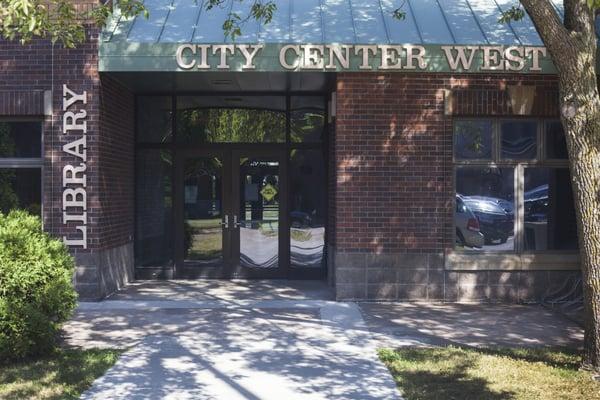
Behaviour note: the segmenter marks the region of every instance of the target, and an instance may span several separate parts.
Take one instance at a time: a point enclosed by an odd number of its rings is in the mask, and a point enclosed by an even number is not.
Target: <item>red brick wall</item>
[[[53,45],[47,40],[35,40],[24,47],[19,42],[0,41],[0,91],[13,92],[20,91],[27,92],[53,90],[53,117],[39,116],[45,121],[43,135],[44,146],[43,151],[44,162],[43,175],[43,212],[44,228],[58,237],[76,232],[74,228],[62,224],[62,169],[65,164],[76,161],[75,157],[64,154],[61,146],[80,137],[80,131],[62,135],[62,85],[66,84],[77,93],[88,91],[88,101],[84,107],[87,113],[87,180],[88,250],[74,249],[73,253],[90,251],[100,246],[100,237],[94,222],[100,219],[101,212],[97,189],[98,173],[98,161],[99,103],[98,99],[99,81],[97,70],[97,30],[88,30],[88,41],[74,49],[64,49],[59,44]],[[8,115],[18,116],[22,114],[18,109]]]
[[[135,128],[134,113],[135,101],[134,96],[130,91],[108,76],[102,76],[101,81],[100,104],[100,141],[99,145],[100,157],[98,188],[102,214],[101,220],[97,222],[99,234],[101,238],[100,248],[111,248],[133,241],[134,211],[134,136]]]
[[[488,75],[342,73],[337,76],[337,114],[335,138],[330,154],[334,158],[337,175],[334,185],[335,194],[331,206],[336,252],[407,253],[436,253],[453,246],[453,214],[452,117],[444,114],[444,89],[453,90],[452,102],[455,115],[512,115],[512,109],[507,103],[506,86],[515,84],[534,85],[537,91],[533,112],[537,115],[557,115],[557,82],[555,76],[535,75],[522,76]]]
[[[109,77],[101,80],[97,68],[97,47],[98,33],[96,29],[88,29],[87,42],[74,49],[64,49],[59,44],[53,45],[47,40],[36,40],[24,46],[18,42],[0,41],[0,108],[3,117],[37,116],[44,121],[43,138],[43,218],[45,230],[58,237],[77,233],[74,228],[76,221],[70,227],[62,224],[62,167],[69,163],[79,163],[78,159],[63,152],[62,145],[81,137],[80,130],[69,134],[62,134],[62,85],[67,84],[69,88],[77,93],[87,91],[87,104],[77,107],[87,112],[87,227],[88,249],[73,248],[72,253],[88,253],[132,242],[133,230],[133,166],[134,104],[133,95]],[[53,90],[53,117],[43,116],[43,93],[47,90]],[[23,105],[21,99],[31,99],[34,104]]]

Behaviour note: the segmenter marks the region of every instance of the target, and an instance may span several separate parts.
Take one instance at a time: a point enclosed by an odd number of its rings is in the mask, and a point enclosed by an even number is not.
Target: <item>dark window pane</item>
[[[26,210],[35,215],[41,215],[41,169],[37,168],[17,168],[15,169],[0,169],[0,212],[7,213],[13,209],[21,209]]]
[[[221,142],[244,143],[285,142],[286,119],[285,114],[285,98],[278,96],[263,96],[259,97],[245,96],[238,97],[216,96],[183,96],[177,98],[177,123],[178,141],[185,143],[217,143]]]
[[[514,168],[478,167],[458,167],[456,173],[456,203],[455,220],[456,242],[458,248],[493,250],[514,250]]]
[[[171,180],[172,160],[169,151],[155,149],[138,151],[136,159],[136,266],[160,266],[168,264],[172,259],[172,184]]]
[[[524,222],[525,250],[574,250],[578,248],[576,219],[570,180],[569,170],[565,168],[526,168],[524,175],[525,182],[524,189]]]
[[[290,100],[290,115],[291,137],[291,142],[322,142],[325,130],[325,98],[317,96],[293,96]]]
[[[290,254],[292,267],[320,267],[324,265],[325,226],[326,204],[326,173],[322,150],[291,150],[290,173],[291,178],[290,187],[291,191],[290,218],[291,223],[290,240],[291,245]]]
[[[15,157],[36,158],[41,157],[41,122],[0,122],[0,157]]]
[[[141,143],[169,143],[172,139],[171,125],[172,103],[172,98],[167,96],[144,96],[138,97],[137,104],[137,141]]]
[[[454,126],[454,137],[455,157],[458,159],[492,159],[492,125],[491,121],[457,121]]]
[[[549,159],[568,159],[567,147],[563,129],[561,121],[553,121],[546,124],[546,157]]]
[[[512,159],[516,160],[527,159],[535,159],[537,155],[537,123],[529,121],[515,121],[511,122],[505,122],[501,123],[501,157],[504,159]]]

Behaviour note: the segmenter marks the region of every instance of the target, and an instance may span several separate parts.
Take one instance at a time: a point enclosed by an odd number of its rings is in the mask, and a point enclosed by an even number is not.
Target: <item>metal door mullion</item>
[[[232,185],[233,180],[232,175],[232,153],[230,149],[226,149],[219,153],[223,162],[221,190],[222,218],[228,215],[229,222],[229,226],[223,229],[223,269],[224,277],[231,278],[234,259],[233,254],[235,229],[233,226],[233,206]]]

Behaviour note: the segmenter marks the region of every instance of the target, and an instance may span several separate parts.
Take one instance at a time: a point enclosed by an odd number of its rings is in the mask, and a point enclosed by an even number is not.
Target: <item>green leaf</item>
[[[525,11],[522,9],[520,5],[516,6],[513,6],[509,9],[503,12],[502,12],[501,16],[498,20],[499,23],[508,23],[512,21],[519,21],[523,19],[525,15]]]
[[[401,21],[406,19],[406,12],[399,8],[397,9],[395,9],[392,13],[393,18],[394,18]]]

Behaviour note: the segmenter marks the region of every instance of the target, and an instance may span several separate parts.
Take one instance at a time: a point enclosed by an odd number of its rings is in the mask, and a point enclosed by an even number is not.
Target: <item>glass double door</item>
[[[242,150],[230,148],[216,150],[184,152],[176,164],[176,213],[176,239],[177,249],[176,276],[180,278],[277,278],[286,276],[285,247],[281,245],[287,229],[284,225],[286,209],[286,182],[281,178],[286,176],[283,170],[284,151],[278,149]]]

